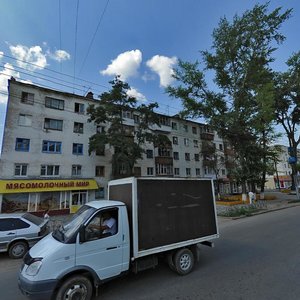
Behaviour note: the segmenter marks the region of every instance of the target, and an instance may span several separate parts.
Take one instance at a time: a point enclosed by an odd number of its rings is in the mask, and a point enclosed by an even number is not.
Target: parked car
[[[29,248],[33,246],[36,242],[42,238],[48,233],[48,229],[47,225],[48,221],[27,212],[25,213],[0,214],[0,252],[4,252],[8,251],[10,257],[15,259],[23,257]]]

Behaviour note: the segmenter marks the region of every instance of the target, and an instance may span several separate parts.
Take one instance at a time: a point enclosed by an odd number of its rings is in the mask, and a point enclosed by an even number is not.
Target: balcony
[[[157,156],[159,157],[155,157],[155,164],[166,165],[173,165],[173,158],[171,157],[165,157]]]
[[[203,132],[201,133],[200,134],[200,138],[203,140],[211,141],[214,140],[214,133]]]

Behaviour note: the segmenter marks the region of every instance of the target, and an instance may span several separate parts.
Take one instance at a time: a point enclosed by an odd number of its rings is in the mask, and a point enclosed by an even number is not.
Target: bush
[[[254,205],[248,205],[250,206],[235,207],[231,208],[225,212],[219,214],[220,216],[229,217],[249,216],[250,216],[254,213],[259,211],[259,209]]]

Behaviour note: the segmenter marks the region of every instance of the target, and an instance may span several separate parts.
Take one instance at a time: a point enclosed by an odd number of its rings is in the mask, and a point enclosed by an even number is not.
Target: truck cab
[[[27,254],[24,259],[24,263],[19,276],[19,287],[24,294],[32,298],[41,299],[49,299],[55,294],[57,299],[74,299],[79,296],[92,294],[93,286],[97,286],[104,280],[115,277],[128,270],[129,266],[130,252],[129,233],[127,211],[125,206],[122,202],[114,201],[94,201],[88,203],[79,209],[77,213],[65,224],[59,229],[50,234],[32,248]],[[102,230],[101,225],[108,213],[115,222],[115,229],[113,233]]]

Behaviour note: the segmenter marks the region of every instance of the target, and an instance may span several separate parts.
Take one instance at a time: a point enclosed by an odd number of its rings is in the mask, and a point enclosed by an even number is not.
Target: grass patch
[[[288,203],[300,203],[300,200],[289,200]]]
[[[220,213],[219,216],[228,217],[233,217],[246,216],[250,216],[254,213],[258,212],[260,210],[254,205],[249,205],[251,206],[243,207],[233,207],[229,209],[225,212]]]

